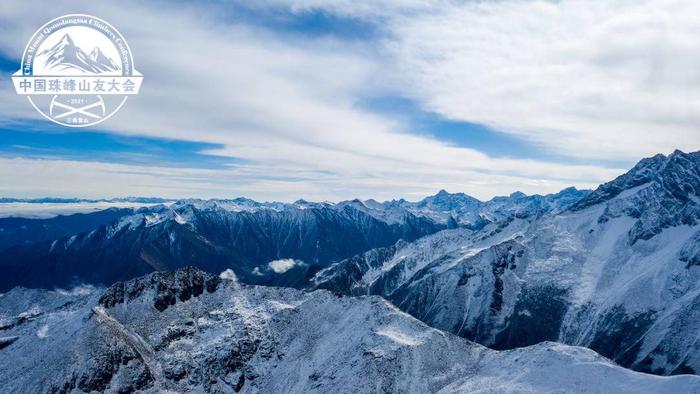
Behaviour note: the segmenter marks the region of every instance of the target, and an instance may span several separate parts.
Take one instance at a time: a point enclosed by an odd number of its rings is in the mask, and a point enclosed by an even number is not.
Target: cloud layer
[[[238,194],[266,200],[421,197],[444,187],[486,198],[519,190],[529,193],[556,191],[567,186],[592,187],[625,171],[599,160],[633,161],[656,152],[699,149],[698,43],[691,34],[698,31],[694,3],[673,1],[603,3],[576,1],[549,2],[537,1],[461,2],[289,1],[277,0],[257,3],[258,10],[283,9],[295,15],[316,10],[376,24],[383,32],[376,39],[360,42],[324,36],[301,38],[226,16],[227,4],[212,3],[183,5],[176,8],[153,3],[85,3],[79,11],[100,16],[117,26],[130,42],[138,68],[146,77],[142,93],[103,126],[109,132],[220,144],[224,147],[207,153],[241,159],[245,164],[210,170],[93,163],[64,160],[0,159],[0,192],[7,195],[73,195],[103,197],[138,194],[171,197],[230,197]],[[402,95],[447,119],[484,123],[506,133],[531,141],[556,154],[590,164],[551,163],[534,157],[528,160],[492,157],[475,150],[416,133],[404,120],[357,105],[365,96]],[[0,52],[17,59],[33,30],[56,15],[77,11],[74,2],[58,1],[49,8],[11,0],[0,9]],[[0,95],[0,123],[38,117],[22,98],[5,88]]]
[[[529,1],[470,2],[464,5],[446,7],[441,11],[419,17],[399,17],[390,24],[393,37],[388,44],[411,94],[427,107],[449,118],[484,123],[544,145],[550,150],[583,158],[624,159],[633,160],[659,152],[668,152],[674,149],[697,150],[700,146],[700,44],[698,40],[700,3],[691,1],[664,0],[602,2],[570,1]]]

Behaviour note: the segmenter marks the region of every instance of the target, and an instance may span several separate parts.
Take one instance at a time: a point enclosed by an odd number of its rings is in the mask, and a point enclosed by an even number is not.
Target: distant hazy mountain
[[[560,211],[579,201],[591,192],[587,190],[581,190],[571,187],[554,194],[544,195],[526,195],[520,192],[513,193],[509,196],[500,196],[484,202],[462,193],[451,194],[443,190],[433,196],[428,197],[418,202],[410,202],[403,200],[396,200],[380,204],[386,209],[394,207],[399,207],[418,216],[428,217],[437,223],[449,224],[453,227],[462,226],[474,229],[479,229],[490,223],[496,222],[515,217],[530,217],[542,214]]]
[[[369,251],[333,265],[319,272],[312,281],[312,287],[330,289],[348,294],[376,294],[384,296],[398,307],[432,326],[448,331],[497,349],[509,349],[547,341],[558,341],[572,345],[586,346],[632,369],[660,374],[700,373],[700,350],[697,339],[700,328],[700,153],[687,154],[678,151],[669,156],[658,155],[642,161],[626,174],[600,187],[568,208],[541,215],[518,217],[491,223],[476,231],[462,228],[440,232],[415,241]]]
[[[57,292],[16,288],[0,297],[0,355],[0,387],[7,393],[109,392],[308,393],[530,393],[553,392],[580,393],[596,392],[636,394],[642,392],[692,393],[700,391],[700,376],[657,377],[625,370],[587,349],[548,343],[506,352],[494,351],[429,327],[403,313],[379,297],[341,298],[323,290],[309,293],[292,289],[240,285],[229,271],[217,277],[192,268],[173,272],[157,273],[116,285],[104,291],[87,288]]]
[[[131,197],[102,199],[90,199],[68,198],[45,197],[43,198],[4,198],[0,197],[0,203],[28,203],[37,204],[54,203],[58,204],[79,203],[96,203],[100,202],[109,203],[133,203],[156,204],[164,203],[174,201],[168,199],[148,197]]]
[[[39,242],[51,241],[59,238],[93,230],[100,226],[110,224],[125,216],[133,214],[135,209],[123,208],[125,209],[112,208],[89,213],[80,213],[69,215],[60,215],[46,219],[31,219],[15,217],[0,218],[0,253],[4,250],[14,246],[28,245]]]

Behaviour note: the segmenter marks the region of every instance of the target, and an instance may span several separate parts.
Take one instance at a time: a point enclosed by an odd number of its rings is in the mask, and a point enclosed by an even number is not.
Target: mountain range
[[[546,196],[516,194],[483,202],[467,200],[460,194],[451,195],[443,191],[418,203],[411,203],[401,200],[382,203],[354,200],[337,203],[314,203],[301,200],[294,203],[262,203],[243,198],[228,200],[184,200],[165,205],[156,205],[133,210],[123,209],[102,217],[118,219],[112,222],[90,221],[97,213],[78,218],[83,224],[94,223],[95,227],[72,233],[63,232],[63,236],[49,239],[40,231],[22,231],[22,228],[59,228],[58,223],[75,219],[63,216],[41,220],[9,218],[0,218],[0,265],[5,273],[0,279],[0,292],[17,285],[51,288],[86,282],[107,285],[158,270],[166,270],[193,265],[215,273],[231,267],[244,282],[258,284],[303,287],[315,272],[329,265],[374,248],[390,246],[401,240],[409,242],[444,229],[456,227],[480,228],[493,221],[498,222],[517,217],[532,217],[563,208],[589,193],[568,188],[560,193]],[[270,263],[284,259],[290,267],[282,272],[271,269]]]
[[[56,392],[84,391],[331,392],[590,392],[586,382],[598,381],[603,392],[699,392],[700,354],[700,153],[675,152],[643,159],[628,172],[592,191],[571,188],[547,196],[514,194],[485,201],[443,191],[417,202],[357,200],[326,204],[300,200],[294,203],[258,202],[243,198],[228,200],[184,200],[139,208],[46,219],[0,219],[0,292],[0,355],[0,387],[21,387],[39,379]],[[19,373],[38,363],[62,366],[54,371],[37,369],[18,380]],[[12,363],[26,354],[26,361]]]
[[[346,294],[374,294],[383,296],[401,309],[431,325],[496,349],[509,349],[551,340],[588,347],[624,366],[658,375],[700,372],[700,354],[697,341],[700,330],[700,206],[700,154],[676,152],[669,156],[659,155],[642,161],[629,172],[605,184],[559,213],[538,217],[516,218],[490,224],[479,231],[459,229],[440,232],[409,243],[399,243],[386,248],[375,249],[330,266],[315,275],[310,288],[323,288]]]

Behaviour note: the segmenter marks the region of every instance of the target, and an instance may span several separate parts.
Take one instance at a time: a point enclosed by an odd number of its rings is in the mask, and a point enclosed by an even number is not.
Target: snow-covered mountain
[[[102,73],[119,71],[121,66],[103,53],[97,46],[88,54],[75,44],[69,34],[65,34],[55,45],[39,53],[35,61],[43,65],[46,70],[64,71],[68,70],[86,73]]]
[[[434,195],[417,202],[410,202],[403,200],[396,200],[380,204],[386,209],[399,207],[412,213],[417,216],[429,217],[436,222],[450,225],[450,227],[464,226],[473,229],[479,229],[489,223],[498,222],[516,217],[522,218],[535,216],[543,214],[560,212],[587,196],[591,192],[587,190],[580,190],[570,187],[558,193],[546,195],[526,195],[520,192],[515,192],[508,196],[499,196],[487,201],[481,201],[462,193],[451,194],[444,190]]]
[[[105,291],[84,287],[70,291],[53,291],[16,288],[0,297],[0,385],[5,393],[111,392],[322,393],[372,393],[381,392],[426,393],[592,392],[617,393],[700,393],[700,376],[659,377],[625,370],[587,349],[550,343],[509,351],[494,351],[427,326],[401,312],[379,297],[340,298],[327,291],[303,292],[295,289],[248,286],[238,283],[230,270],[217,277],[192,268],[155,274],[114,285]]]
[[[482,202],[462,194],[442,192],[418,202],[357,200],[334,203],[261,203],[242,198],[231,200],[186,200],[117,214],[110,224],[96,222],[91,230],[25,246],[18,245],[0,252],[0,292],[22,284],[53,289],[74,283],[115,284],[105,291],[86,285],[70,291],[15,288],[0,296],[0,384],[8,392],[134,391],[223,392],[589,392],[593,381],[600,392],[700,392],[700,378],[693,376],[660,377],[626,370],[613,363],[658,375],[696,374],[700,366],[700,153],[677,152],[645,159],[627,173],[591,192],[569,189],[548,196],[528,196],[518,193]],[[246,283],[310,288],[311,292],[279,287],[257,287]]]
[[[400,239],[411,241],[444,228],[428,219],[406,213],[399,222],[386,222],[349,205],[300,202],[294,204],[260,203],[245,199],[231,200],[190,200],[138,209],[133,215],[123,216],[115,223],[100,226],[90,231],[63,237],[50,241],[15,247],[0,253],[0,266],[5,274],[0,277],[0,290],[7,290],[17,285],[50,288],[67,286],[73,283],[109,284],[159,270],[170,270],[189,265],[195,265],[210,272],[218,272],[231,267],[241,279],[249,283],[292,285],[307,278],[319,268],[372,248],[392,245]],[[285,265],[284,269],[277,269],[274,262],[281,260]]]
[[[398,307],[432,326],[448,331],[497,349],[509,349],[550,340],[588,347],[633,369],[661,374],[695,373],[700,371],[700,259],[700,153],[687,154],[678,151],[669,156],[658,155],[642,161],[629,172],[603,185],[570,208],[546,214],[492,223],[477,232],[466,229],[448,230],[417,240],[367,252],[324,269],[313,278],[312,287],[330,289],[348,294],[380,294]]]
[[[31,233],[63,218],[54,218],[48,221],[24,220],[21,225],[27,230],[13,233],[6,246],[17,246],[0,254],[0,265],[5,273],[0,279],[0,292],[17,285],[50,288],[67,286],[72,283],[109,284],[155,271],[194,265],[214,273],[231,267],[245,283],[292,286],[303,286],[316,271],[330,264],[374,248],[390,246],[399,240],[411,241],[447,228],[480,228],[491,222],[503,223],[561,210],[586,196],[589,192],[567,189],[559,193],[546,196],[529,196],[519,193],[482,202],[462,194],[450,194],[443,191],[416,203],[403,201],[379,202],[354,200],[337,203],[317,203],[300,200],[294,203],[258,202],[244,198],[228,200],[185,200],[138,209],[131,215],[115,217],[116,223],[85,223],[81,232],[67,233],[54,239]],[[14,228],[10,223],[6,230],[2,223],[14,220],[0,218],[0,232]]]

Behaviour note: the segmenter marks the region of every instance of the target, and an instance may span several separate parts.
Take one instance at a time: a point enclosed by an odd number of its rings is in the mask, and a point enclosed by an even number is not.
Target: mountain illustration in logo
[[[100,73],[120,71],[120,65],[106,55],[97,47],[96,47],[88,54],[75,44],[69,34],[65,34],[59,42],[52,47],[39,53],[37,57],[45,59],[44,66],[46,70],[68,70],[72,69],[87,73],[102,74]]]

